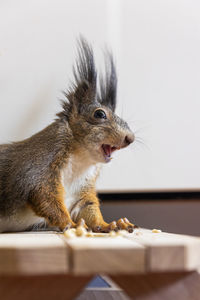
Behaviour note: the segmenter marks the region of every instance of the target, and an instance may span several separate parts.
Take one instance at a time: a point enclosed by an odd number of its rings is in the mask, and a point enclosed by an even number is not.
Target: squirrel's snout
[[[123,144],[123,147],[126,147],[132,143],[133,143],[134,139],[134,134],[129,134],[125,136]]]

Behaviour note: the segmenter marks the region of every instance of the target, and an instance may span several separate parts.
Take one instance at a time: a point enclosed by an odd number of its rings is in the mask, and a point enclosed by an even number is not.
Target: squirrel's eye
[[[95,111],[94,116],[95,118],[106,119],[107,119],[106,113],[101,109],[99,109]]]

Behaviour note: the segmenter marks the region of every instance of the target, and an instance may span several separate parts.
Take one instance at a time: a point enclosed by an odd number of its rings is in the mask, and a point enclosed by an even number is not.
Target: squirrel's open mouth
[[[106,144],[102,144],[102,146],[101,146],[104,157],[106,161],[107,162],[108,162],[112,159],[111,155],[114,151],[118,149],[117,147]]]

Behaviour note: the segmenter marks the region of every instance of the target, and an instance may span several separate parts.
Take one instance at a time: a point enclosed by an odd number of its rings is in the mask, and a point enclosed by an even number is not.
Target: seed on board
[[[86,236],[87,232],[85,228],[82,226],[78,226],[76,229],[76,235],[79,236]]]
[[[94,234],[91,232],[87,232],[86,235],[86,237],[94,237]]]
[[[70,238],[74,238],[76,235],[76,231],[73,229],[69,229],[64,232],[65,237]]]
[[[76,228],[71,228],[65,231],[64,233],[65,237],[69,238],[80,237],[111,237],[126,236],[129,234],[127,230],[118,230],[117,232],[114,230],[110,230],[110,232],[106,233],[97,233],[89,231],[89,232],[86,230],[84,226],[81,225]]]
[[[161,233],[162,231],[158,229],[154,229],[153,228],[152,233]]]
[[[110,236],[108,237],[114,237],[118,234],[113,230],[111,230],[108,235]]]

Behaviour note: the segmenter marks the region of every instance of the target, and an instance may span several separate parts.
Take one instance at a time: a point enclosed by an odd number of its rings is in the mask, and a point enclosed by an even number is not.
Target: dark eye
[[[106,113],[101,109],[99,109],[94,112],[94,117],[97,118],[103,119],[107,119]]]

